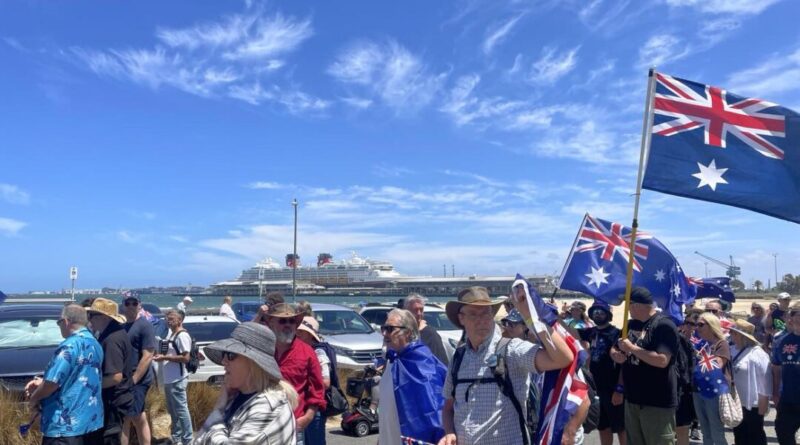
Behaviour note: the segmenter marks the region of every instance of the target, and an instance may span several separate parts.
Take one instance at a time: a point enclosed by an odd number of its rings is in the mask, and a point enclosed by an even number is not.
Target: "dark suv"
[[[53,355],[57,347],[63,340],[58,323],[64,305],[25,304],[0,306],[0,385],[11,391],[23,391],[26,383],[35,376],[42,374]]]

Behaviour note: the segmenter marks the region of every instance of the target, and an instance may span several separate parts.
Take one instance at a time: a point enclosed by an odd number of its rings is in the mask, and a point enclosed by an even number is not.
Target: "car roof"
[[[9,319],[20,317],[43,316],[45,317],[60,316],[64,306],[55,304],[16,304],[12,305],[0,305],[0,318]]]
[[[383,305],[378,306],[374,305],[372,306],[366,306],[359,311],[359,313],[376,310],[381,311],[387,311],[397,308],[393,306]],[[425,305],[424,312],[444,312],[446,311],[437,305]]]
[[[222,322],[239,323],[233,319],[226,316],[212,315],[188,315],[183,319],[183,324],[190,323],[216,322]]]
[[[347,310],[356,312],[352,308],[345,306],[333,304],[323,303],[311,303],[312,311],[316,312],[321,311],[334,311]]]

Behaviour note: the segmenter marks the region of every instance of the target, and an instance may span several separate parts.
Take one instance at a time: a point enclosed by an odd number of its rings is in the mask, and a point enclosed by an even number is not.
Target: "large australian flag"
[[[794,111],[764,100],[739,96],[723,89],[657,73],[655,94],[653,100],[654,117],[649,155],[643,183],[644,188],[680,196],[725,204],[751,210],[779,218],[800,223],[800,114]]]
[[[621,304],[625,292],[627,268],[630,250],[631,229],[621,224],[607,221],[586,214],[584,218],[566,264],[560,278],[559,287],[584,293],[612,305]],[[683,320],[680,305],[693,301],[696,293],[696,287],[688,281],[676,259],[662,243],[648,233],[638,232],[634,248],[633,285],[646,287],[652,294],[656,303],[664,312],[679,322]]]
[[[727,277],[693,278],[689,277],[690,282],[697,286],[696,298],[718,298],[732,303],[736,301],[734,292],[730,284],[731,279]]]

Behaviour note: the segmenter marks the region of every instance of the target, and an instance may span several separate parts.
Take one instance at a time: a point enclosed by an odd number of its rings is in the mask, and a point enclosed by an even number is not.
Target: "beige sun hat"
[[[270,305],[267,313],[267,317],[284,318],[294,318],[298,326],[299,326],[304,317],[304,313],[299,313],[294,305],[286,303],[277,303],[279,304]]]
[[[87,308],[87,312],[92,313],[96,313],[104,315],[121,324],[125,324],[128,320],[122,315],[118,313],[118,304],[111,300],[104,298],[96,298],[92,303],[91,307]]]
[[[302,320],[300,325],[298,326],[298,330],[302,330],[307,332],[311,334],[315,338],[317,342],[321,342],[319,335],[319,324],[317,320],[313,317],[305,316]]]
[[[455,325],[461,329],[464,329],[458,319],[458,314],[460,310],[464,305],[481,306],[490,306],[494,317],[505,300],[498,299],[492,300],[486,288],[477,286],[473,286],[460,291],[456,301],[450,301],[446,303],[445,309],[448,319]]]
[[[760,345],[760,342],[756,339],[754,335],[755,329],[754,325],[744,320],[740,319],[736,319],[734,323],[729,327],[729,330],[734,331],[748,339],[752,341],[755,345]]]

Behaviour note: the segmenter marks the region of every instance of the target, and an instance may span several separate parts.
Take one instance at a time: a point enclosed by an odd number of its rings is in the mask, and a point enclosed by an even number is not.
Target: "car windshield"
[[[47,347],[56,346],[63,341],[60,329],[55,318],[49,319],[36,318],[34,319],[12,320],[0,321],[0,349],[9,348],[20,348]]]
[[[329,311],[319,311],[315,312],[315,316],[320,326],[319,332],[323,335],[352,334],[365,334],[373,332],[372,328],[360,315],[353,311],[349,310],[333,310]]]
[[[384,324],[387,318],[388,314],[391,309],[373,309],[364,311],[361,315],[369,322],[376,325],[380,326]]]
[[[183,328],[186,329],[196,342],[211,342],[227,338],[229,338],[233,330],[237,325],[237,323],[229,322],[215,322],[206,321],[202,322],[188,322],[183,324]]]
[[[447,317],[445,312],[424,312],[423,316],[428,325],[434,327],[437,331],[440,330],[444,331],[453,330],[459,330]]]

